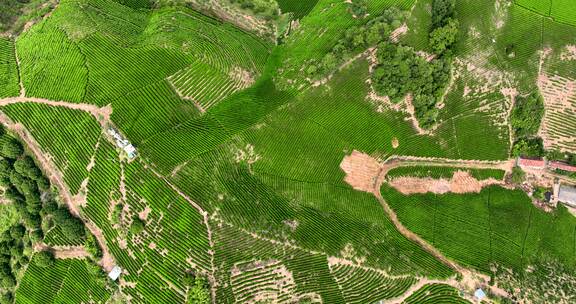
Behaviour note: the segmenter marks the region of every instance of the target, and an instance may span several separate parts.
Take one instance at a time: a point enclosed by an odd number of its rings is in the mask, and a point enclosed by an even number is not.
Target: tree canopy
[[[41,267],[45,268],[53,266],[55,262],[55,258],[53,253],[49,251],[40,251],[42,252],[37,253],[35,258],[34,260],[36,264],[37,265]]]
[[[15,139],[10,139],[12,140],[7,140],[2,146],[2,155],[9,158],[14,159],[16,159],[23,154],[24,150],[21,144]]]

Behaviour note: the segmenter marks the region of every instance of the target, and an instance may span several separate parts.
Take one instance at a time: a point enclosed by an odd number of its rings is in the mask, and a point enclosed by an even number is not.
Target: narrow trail
[[[68,207],[71,213],[82,220],[91,233],[95,236],[103,252],[103,257],[99,264],[107,271],[111,271],[114,265],[114,259],[108,248],[103,234],[97,226],[88,219],[83,216],[80,211],[79,206],[76,205],[69,188],[64,181],[63,175],[59,170],[48,154],[43,152],[39,144],[26,129],[22,124],[13,122],[7,115],[0,111],[0,123],[4,124],[8,129],[16,134],[23,140],[27,147],[32,153],[51,182],[57,189],[64,202]]]
[[[90,255],[83,246],[50,246],[44,243],[39,243],[34,246],[34,250],[37,252],[42,251],[48,251],[52,252],[57,259],[82,259],[90,257]]]
[[[166,177],[162,175],[147,164],[141,160],[154,174],[158,178],[165,182],[170,188],[183,198],[191,205],[202,215],[204,224],[207,230],[207,236],[210,247],[211,248],[209,252],[210,256],[211,269],[212,271],[209,275],[209,279],[211,283],[211,288],[212,300],[215,304],[217,281],[215,275],[216,270],[214,256],[214,252],[215,244],[214,244],[212,231],[209,222],[209,215],[207,211],[206,211],[177,187],[170,182]]]

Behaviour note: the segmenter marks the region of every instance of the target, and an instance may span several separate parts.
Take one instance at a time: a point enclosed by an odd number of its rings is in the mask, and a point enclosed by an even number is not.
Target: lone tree
[[[38,266],[45,268],[53,266],[55,262],[55,258],[53,253],[49,251],[41,251],[36,255],[35,262]]]
[[[2,147],[2,155],[8,158],[15,159],[16,159],[22,155],[24,151],[22,145],[17,140],[13,139],[12,139],[5,142]]]
[[[131,224],[130,229],[131,233],[135,234],[139,234],[140,233],[144,230],[145,226],[145,223],[139,217],[135,216],[133,219],[132,226]]]

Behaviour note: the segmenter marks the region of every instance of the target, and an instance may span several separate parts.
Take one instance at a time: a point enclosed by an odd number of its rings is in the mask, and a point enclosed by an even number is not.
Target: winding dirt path
[[[399,219],[397,215],[394,211],[383,198],[380,189],[385,180],[387,173],[392,169],[400,167],[419,166],[456,167],[460,168],[481,169],[500,169],[510,173],[514,165],[514,160],[496,161],[458,160],[438,158],[411,157],[409,156],[393,156],[389,158],[384,162],[380,162],[368,155],[355,150],[351,155],[344,157],[340,166],[346,173],[345,181],[349,182],[355,189],[361,191],[372,193],[377,199],[396,228],[403,236],[412,241],[427,252],[462,276],[462,278],[458,284],[450,284],[466,290],[472,292],[479,286],[489,286],[490,277],[467,268],[448,258],[439,250],[415,233],[406,228]],[[499,294],[506,292],[495,287],[489,287]],[[375,164],[380,164],[380,170],[375,170]],[[356,183],[350,183],[351,179]],[[441,282],[447,284],[446,280]]]

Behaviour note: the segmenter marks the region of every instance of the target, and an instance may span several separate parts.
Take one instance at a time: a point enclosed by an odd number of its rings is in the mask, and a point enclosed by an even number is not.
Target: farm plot
[[[325,255],[318,253],[311,253],[282,242],[265,239],[223,223],[213,222],[215,228],[216,260],[220,263],[217,274],[220,284],[216,299],[217,303],[254,303],[258,301],[269,300],[281,303],[289,303],[308,300],[314,303],[344,303],[344,299],[328,269]]]
[[[444,303],[465,304],[469,304],[470,302],[460,297],[457,290],[449,285],[439,284],[429,284],[424,286],[414,293],[403,302],[403,304],[425,304]]]
[[[71,102],[81,102],[84,97],[86,85],[88,81],[88,71],[85,58],[77,45],[70,41],[64,32],[58,28],[56,22],[50,18],[35,26],[18,39],[16,46],[21,64],[20,68],[22,80],[27,96],[34,97],[41,97],[56,100],[63,100]]]
[[[568,0],[552,0],[548,1],[528,0],[515,0],[516,4],[523,7],[533,11],[544,16],[550,17],[555,21],[576,26],[576,14],[574,11],[574,3]]]
[[[29,266],[16,292],[15,303],[90,303],[105,303],[110,297],[110,292],[106,287],[106,279],[102,277],[98,277],[88,271],[84,260],[70,259],[66,260],[56,260],[56,264],[52,267],[48,268],[42,268],[38,266],[33,262]]]
[[[0,98],[15,96],[18,96],[19,92],[19,88],[18,83],[19,82],[18,69],[16,61],[14,45],[12,41],[6,38],[0,38]]]
[[[416,283],[416,278],[407,276],[408,277],[391,278],[384,273],[376,270],[366,269],[349,265],[341,264],[337,262],[331,263],[331,271],[342,290],[346,303],[375,303],[382,300],[398,297],[408,290],[410,286]]]
[[[114,101],[113,110],[111,118],[114,122],[130,140],[134,144],[138,146],[154,136],[167,131],[197,117],[201,114],[195,106],[189,102],[181,99],[177,95],[166,81],[164,80],[157,83],[129,93]]]
[[[306,1],[290,0],[277,0],[278,4],[283,14],[284,13],[294,13],[294,19],[301,19],[307,15],[314,7],[319,0]]]
[[[448,256],[463,264],[471,266],[489,274],[491,262],[519,271],[531,263],[538,261],[542,254],[574,267],[573,255],[563,244],[574,245],[573,232],[576,227],[576,220],[562,207],[553,214],[546,213],[532,205],[529,198],[519,190],[512,191],[497,187],[486,188],[478,195],[416,195],[404,196],[385,185],[382,190],[383,196],[397,213],[400,219],[408,228],[421,236]]]
[[[88,165],[94,152],[94,148],[99,139],[101,131],[100,126],[90,114],[77,110],[60,107],[54,107],[42,104],[28,103],[7,105],[1,109],[14,121],[22,123],[43,148],[46,153],[50,155],[55,163],[63,174],[65,182],[70,188],[72,194],[78,193],[84,180],[88,177]]]
[[[153,15],[145,33],[150,43],[167,45],[174,49],[192,56],[195,60],[188,66],[167,78],[180,96],[194,102],[202,109],[207,109],[235,92],[251,86],[255,80],[262,72],[269,53],[269,46],[251,35],[234,28],[227,24],[206,17],[194,11],[181,9],[175,10],[165,9]],[[167,36],[167,31],[176,33]]]
[[[419,166],[417,167],[401,167],[390,170],[386,175],[389,179],[397,177],[417,177],[421,178],[428,177],[435,179],[446,178],[451,178],[455,172],[461,170],[469,172],[471,176],[479,180],[483,180],[491,178],[498,180],[503,180],[505,172],[503,170],[493,169],[465,169],[449,167],[433,167]]]
[[[539,134],[544,139],[544,144],[547,149],[558,149],[572,152],[576,152],[576,141],[573,135],[576,130],[576,125],[573,120],[576,115],[576,66],[576,28],[548,21],[544,23],[545,43],[546,49],[541,52],[541,68],[537,83],[545,104],[545,111]]]
[[[125,270],[122,279],[125,283],[124,292],[132,297],[135,302],[184,302],[186,288],[183,282],[185,271],[193,270],[204,275],[210,272],[211,266],[207,233],[200,214],[186,201],[171,189],[163,180],[158,178],[141,164],[136,162],[126,165],[121,165],[112,145],[104,141],[97,150],[95,165],[90,174],[91,181],[88,185],[88,202],[85,212],[103,232],[108,245],[118,264]],[[134,232],[131,228],[134,221],[143,221],[145,226],[142,231]],[[178,245],[173,241],[178,239]]]
[[[344,172],[338,172],[338,160],[334,165],[335,170],[319,171],[315,177],[310,173],[305,174],[311,181],[301,180],[299,178],[279,176],[284,172],[275,172],[273,166],[259,167],[260,158],[267,157],[257,145],[252,149],[248,143],[237,142],[191,160],[178,170],[171,180],[208,210],[217,210],[220,218],[224,221],[251,231],[261,231],[264,236],[274,239],[288,239],[302,247],[311,250],[324,252],[330,255],[339,256],[344,249],[351,246],[355,249],[358,259],[369,265],[397,274],[418,273],[427,273],[435,277],[444,277],[450,275],[451,271],[400,235],[385,216],[380,206],[372,196],[352,190],[342,182]],[[333,173],[339,174],[335,177],[327,176]]]

